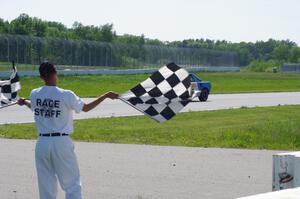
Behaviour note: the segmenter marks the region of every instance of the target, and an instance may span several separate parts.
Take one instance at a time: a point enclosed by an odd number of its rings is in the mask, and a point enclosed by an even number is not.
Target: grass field
[[[110,70],[119,69],[134,69],[149,68],[149,66],[112,66],[87,66],[69,65],[56,65],[57,69],[62,70],[66,69],[79,70],[98,69],[112,69]],[[27,71],[38,70],[39,65],[27,64],[19,64],[17,63],[16,65],[19,71]],[[7,71],[11,70],[11,65],[13,65],[9,62],[0,62],[0,71]],[[153,68],[158,66],[151,66]]]
[[[81,69],[85,70],[90,69],[117,69],[117,67],[113,67],[97,66],[75,66],[65,65],[61,65],[56,67],[60,70],[69,69],[77,70]],[[39,66],[38,65],[24,64],[17,64],[17,69],[20,71],[33,71],[38,70]],[[0,71],[7,71],[11,70],[11,63],[5,62],[0,62]]]
[[[212,89],[212,93],[232,93],[255,92],[270,92],[293,91],[300,91],[300,74],[285,74],[279,73],[275,74],[271,73],[255,73],[241,72],[239,73],[198,73],[199,76],[205,80],[211,81],[213,87]],[[68,89],[74,90],[80,97],[94,97],[110,90],[118,92],[123,92],[134,86],[148,77],[150,75],[100,75],[96,76],[61,76],[59,79],[59,86]],[[36,77],[25,77],[21,79],[23,87],[20,94],[21,96],[28,97],[31,90],[42,85],[42,81]]]
[[[292,150],[300,150],[300,106],[277,106],[279,107],[255,108],[247,109],[249,108],[216,111],[181,113],[173,119],[163,124],[159,124],[144,116],[133,117],[110,118],[81,120],[75,121],[75,132],[72,136],[75,140],[116,143],[129,143],[144,144],[165,145],[188,146],[199,147],[218,147],[241,148],[269,149]],[[34,124],[14,124],[0,126],[0,137],[7,138],[13,138],[32,139],[36,138],[36,130]]]

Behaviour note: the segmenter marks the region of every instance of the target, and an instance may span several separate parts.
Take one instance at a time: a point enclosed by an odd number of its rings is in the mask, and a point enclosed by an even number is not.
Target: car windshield
[[[195,75],[194,74],[190,74],[190,80],[194,82],[197,81],[203,81]]]

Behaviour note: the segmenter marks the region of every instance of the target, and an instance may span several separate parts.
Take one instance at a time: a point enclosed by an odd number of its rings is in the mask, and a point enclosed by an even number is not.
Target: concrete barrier
[[[300,152],[292,152],[288,153],[281,153],[273,155],[273,184],[272,182],[273,187],[273,191],[291,188],[300,187]],[[299,197],[300,199],[300,194]]]
[[[151,68],[149,69],[136,69],[116,70],[105,69],[89,70],[60,70],[57,72],[61,75],[116,75],[137,74],[150,74],[156,71],[158,69]],[[238,72],[240,71],[240,67],[230,67],[216,66],[218,67],[210,66],[206,66],[208,67],[202,66],[204,67],[186,67],[186,69],[190,72]],[[20,71],[18,72],[19,76],[39,76],[39,75],[38,71]],[[6,78],[10,76],[11,72],[12,71],[2,71],[4,72],[0,72],[0,78]]]
[[[288,189],[279,191],[271,192],[250,196],[238,198],[239,199],[299,199],[300,197],[300,188],[296,188],[292,189]]]

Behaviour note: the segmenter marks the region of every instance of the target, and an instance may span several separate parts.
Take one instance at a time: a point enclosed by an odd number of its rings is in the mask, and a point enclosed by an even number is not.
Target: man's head
[[[56,85],[57,79],[57,73],[56,68],[53,64],[48,62],[43,62],[45,63],[40,64],[39,71],[41,79],[43,79],[46,85]]]

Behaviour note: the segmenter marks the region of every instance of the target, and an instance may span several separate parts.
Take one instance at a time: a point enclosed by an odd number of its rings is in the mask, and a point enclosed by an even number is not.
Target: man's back
[[[44,86],[37,89],[32,90],[30,97],[31,103],[31,108],[34,113],[34,117],[37,125],[38,131],[40,134],[46,133],[61,132],[69,134],[73,132],[73,115],[72,110],[79,112],[81,111],[83,106],[84,106],[84,102],[79,98],[71,91],[62,89],[55,86]]]

